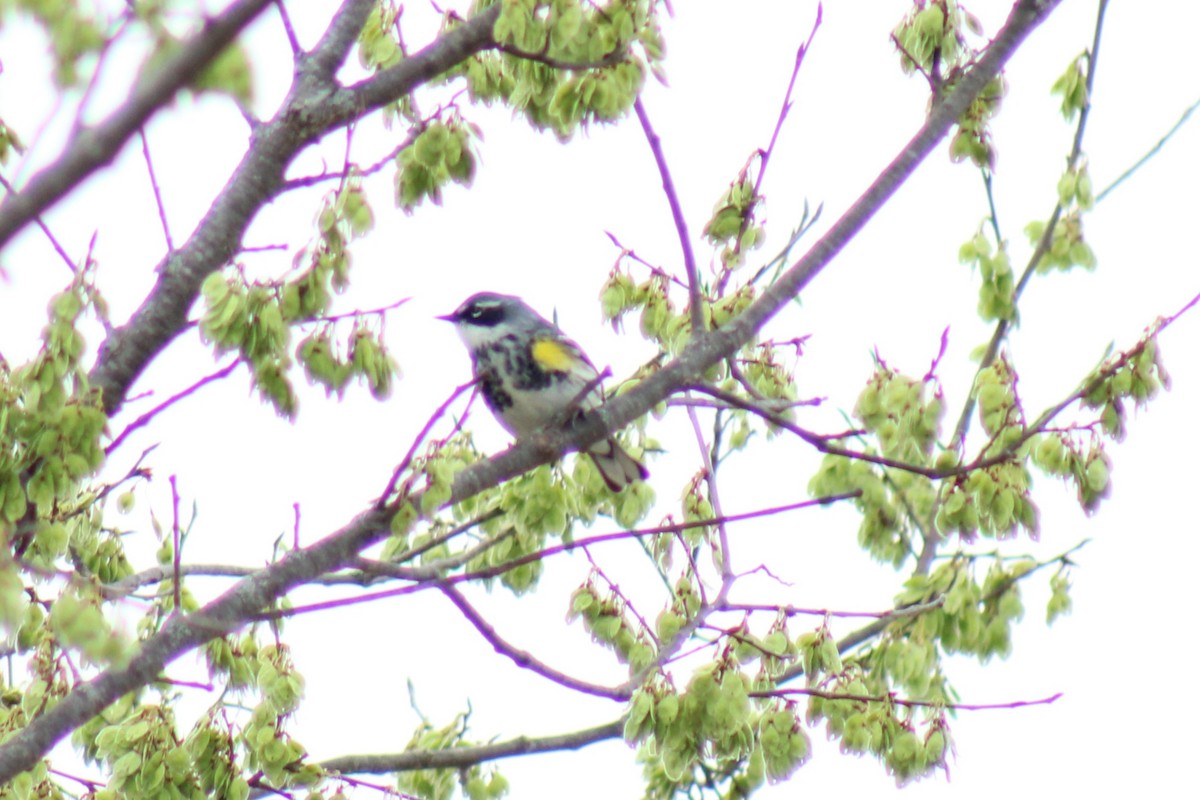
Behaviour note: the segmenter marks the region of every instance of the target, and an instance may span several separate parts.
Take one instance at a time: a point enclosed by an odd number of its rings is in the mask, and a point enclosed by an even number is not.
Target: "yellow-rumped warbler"
[[[437,317],[453,323],[471,355],[474,373],[487,406],[502,425],[518,438],[532,434],[550,424],[568,421],[572,403],[581,411],[592,410],[604,401],[598,372],[579,346],[517,297],[483,291],[468,298],[451,314]],[[590,445],[586,450],[609,488],[616,493],[634,481],[648,477],[647,469],[611,438]]]

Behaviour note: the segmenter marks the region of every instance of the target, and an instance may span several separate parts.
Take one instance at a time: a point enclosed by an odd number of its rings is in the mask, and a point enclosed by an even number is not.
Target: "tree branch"
[[[447,504],[458,503],[495,484],[556,458],[569,447],[586,446],[645,413],[677,388],[697,382],[705,368],[729,356],[807,285],[908,178],[1032,30],[1044,20],[1060,0],[1021,0],[977,66],[936,106],[925,125],[877,179],[820,241],[729,326],[696,336],[681,355],[632,390],[616,398],[568,430],[552,430],[518,443],[512,449],[462,470],[456,478]],[[104,389],[107,408],[119,407],[131,382],[151,358],[186,324],[185,313],[205,275],[222,265],[256,209],[282,181],[282,170],[299,148],[348,114],[365,114],[365,105],[346,111],[345,95],[362,100],[380,97],[373,78],[368,89],[352,89],[330,98],[288,98],[283,115],[267,125],[197,233],[160,271],[159,283],[131,322],[108,338],[92,380]],[[170,618],[158,634],[145,641],[125,667],[109,669],[70,690],[59,702],[0,745],[0,785],[30,768],[69,732],[125,694],[155,680],[166,664],[217,636],[230,632],[293,588],[348,563],[358,552],[387,536],[394,507],[369,509],[306,549],[293,552],[242,581],[194,614]],[[408,60],[376,77],[393,76],[397,96],[447,69],[456,59],[488,46],[498,6],[493,6]],[[348,0],[348,5],[363,13],[370,3]],[[609,726],[598,738],[616,736],[615,726]]]
[[[410,92],[476,52],[492,47],[491,31],[500,6],[491,7],[402,62],[347,89],[338,89],[332,77],[356,38],[372,6],[371,0],[345,0],[314,52],[302,60],[288,95],[274,118],[257,129],[250,148],[190,239],[156,266],[158,281],[129,322],[113,331],[101,345],[98,359],[90,374],[91,383],[101,391],[104,406],[110,415],[120,408],[131,385],[152,359],[186,327],[186,313],[197,297],[204,278],[232,260],[254,215],[284,188],[286,169],[299,152],[332,131]]]
[[[640,97],[635,101],[634,109],[656,164],[681,247],[683,259],[683,264],[688,283],[690,319],[693,333],[697,334],[705,329],[703,304],[697,266],[687,225],[668,165],[661,144],[661,140],[653,128]]]
[[[629,391],[610,399],[603,407],[585,416],[569,430],[545,431],[490,459],[471,465],[456,476],[450,503],[458,502],[556,457],[564,451],[589,445],[649,412],[654,406],[679,388],[699,383],[706,368],[730,356],[808,284],[858,232],[930,154],[977,95],[998,72],[1029,33],[1042,23],[1061,0],[1020,0],[980,61],[934,108],[922,129],[911,139],[874,182],[813,247],[781,275],[746,311],[727,326],[695,336],[679,356]]]
[[[22,191],[7,196],[0,204],[0,249],[26,225],[47,210],[91,174],[112,162],[128,140],[158,110],[170,101],[178,91],[193,82],[198,74],[240,34],[273,0],[239,0],[221,15],[205,23],[204,27],[158,68],[148,72],[135,88],[129,100],[100,125],[80,130],[63,154],[52,164],[36,174]]]
[[[614,688],[582,681],[547,665],[528,652],[515,647],[503,639],[489,622],[473,607],[462,593],[451,583],[443,581],[436,585],[492,647],[499,654],[508,658],[519,667],[529,670],[563,687],[591,695],[613,700],[624,701],[629,695]]]
[[[597,742],[621,737],[625,719],[618,719],[606,724],[580,731],[537,738],[519,737],[507,741],[469,747],[459,747],[443,750],[417,750],[392,754],[342,756],[319,762],[319,766],[327,771],[345,774],[376,774],[424,769],[462,769],[487,761],[516,756],[565,750],[576,750]]]
[[[1100,0],[1089,59],[1086,86],[1088,99],[1081,111],[1067,163],[1068,170],[1074,167],[1082,152],[1082,141],[1089,116],[1101,34],[1108,0]],[[1041,260],[1050,249],[1058,222],[1063,211],[1063,203],[1057,200],[1044,232],[1014,289],[1013,300],[1014,309]],[[1010,320],[1001,319],[997,325],[979,364],[977,375],[992,365],[1011,327]],[[976,396],[972,387],[955,428],[954,433],[950,441],[950,448],[963,446],[976,402]],[[931,527],[918,560],[916,574],[923,574],[928,571],[942,539],[939,533]]]

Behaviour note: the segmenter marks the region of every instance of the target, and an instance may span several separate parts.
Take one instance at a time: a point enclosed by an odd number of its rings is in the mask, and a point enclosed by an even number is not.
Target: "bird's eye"
[[[480,319],[484,314],[484,309],[478,305],[472,305],[467,311],[468,316],[473,319]]]

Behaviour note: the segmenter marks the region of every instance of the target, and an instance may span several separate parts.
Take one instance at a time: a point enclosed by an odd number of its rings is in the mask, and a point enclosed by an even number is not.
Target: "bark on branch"
[[[730,326],[697,336],[675,361],[570,430],[550,431],[461,472],[455,482],[450,503],[460,502],[497,483],[601,438],[606,431],[629,423],[676,390],[696,381],[707,367],[734,353],[783,305],[799,293],[902,184],[945,135],[980,90],[997,73],[1027,35],[1043,21],[1060,0],[1020,0],[980,63],[935,107],[926,124],[828,233]],[[126,667],[109,669],[78,687],[0,746],[0,785],[33,766],[56,742],[126,693],[155,679],[167,663],[213,638],[233,630],[293,588],[347,564],[361,550],[388,535],[390,508],[373,508],[308,548],[298,550],[242,581],[193,615],[172,617],[158,634],[148,639]],[[192,260],[173,259],[163,268],[159,284],[134,319],[110,340],[94,376],[120,402],[126,388],[149,358],[176,334],[201,278],[224,263],[221,251],[206,254],[206,240],[188,243]],[[287,158],[340,117],[338,109],[306,107],[291,95],[284,108],[319,115],[315,124],[290,126],[280,117],[271,123],[270,139],[281,152],[262,152],[262,137],[257,138],[246,158],[251,162],[261,161],[272,170],[265,180],[281,181]],[[409,88],[453,65],[450,54],[464,55],[489,46],[492,16],[467,23],[411,59],[413,72]],[[264,178],[244,162],[209,214],[232,217],[213,246],[228,246],[229,235],[239,235],[258,206],[271,196],[260,183]],[[340,14],[353,10],[363,13],[370,3],[348,0]],[[122,352],[127,345],[139,355],[126,362]],[[146,318],[151,319],[148,332],[139,329]]]
[[[190,239],[156,266],[157,283],[130,320],[106,337],[90,376],[93,385],[101,391],[105,409],[110,415],[120,408],[132,383],[156,355],[187,327],[187,314],[207,276],[229,262],[239,250],[244,233],[257,212],[281,191],[289,164],[304,148],[388,102],[393,102],[472,55],[493,46],[492,29],[500,6],[491,7],[394,67],[348,88],[339,88],[333,77],[356,40],[372,4],[371,0],[346,0],[316,50],[302,58],[290,92],[274,118],[257,128],[248,151]]]
[[[193,82],[198,74],[238,36],[273,0],[239,0],[222,14],[208,22],[158,69],[150,72],[138,83],[128,101],[97,127],[82,129],[59,158],[32,178],[25,188],[4,198],[0,205],[0,248],[4,247],[23,227],[46,211],[97,170],[111,163],[134,133],[158,110],[171,101],[177,92]]]

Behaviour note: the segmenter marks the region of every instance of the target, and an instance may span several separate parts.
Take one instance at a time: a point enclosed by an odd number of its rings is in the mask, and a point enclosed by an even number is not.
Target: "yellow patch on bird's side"
[[[531,347],[531,355],[538,366],[545,370],[553,372],[567,372],[573,369],[578,360],[578,358],[571,349],[552,339],[542,339],[534,342]]]

